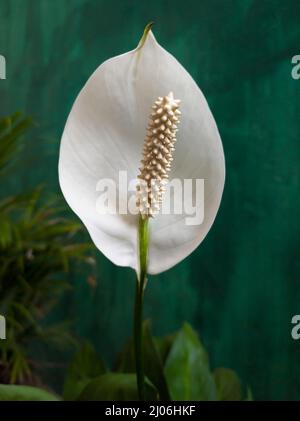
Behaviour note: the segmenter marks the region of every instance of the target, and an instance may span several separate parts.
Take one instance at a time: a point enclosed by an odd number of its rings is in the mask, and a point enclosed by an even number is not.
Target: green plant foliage
[[[254,401],[252,390],[248,387],[247,389],[247,393],[245,398],[244,401]]]
[[[0,385],[0,401],[56,401],[61,400],[57,396],[45,390],[36,387],[16,385]]]
[[[237,375],[233,370],[225,368],[217,368],[213,373],[217,390],[217,396],[218,400],[223,401],[242,401],[242,389],[240,381]]]
[[[38,187],[31,191],[0,198],[0,313],[6,317],[7,335],[6,341],[0,341],[0,382],[5,383],[29,383],[33,381],[32,372],[34,365],[28,358],[28,346],[31,341],[37,338],[56,345],[65,345],[71,343],[74,339],[69,335],[66,323],[62,323],[58,325],[44,326],[42,321],[63,294],[70,286],[66,279],[66,275],[71,261],[88,261],[87,254],[90,245],[79,242],[77,235],[82,228],[81,224],[63,216],[62,207],[58,200],[45,195],[42,188]],[[31,125],[31,120],[18,114],[0,120],[0,177],[7,177],[7,170],[22,145],[22,136]]]
[[[92,381],[83,391],[79,398],[80,401],[138,401],[138,396],[136,377],[134,373],[107,373]],[[145,392],[146,400],[152,401],[157,399],[157,391],[147,378],[145,384]]]
[[[184,400],[211,401],[217,399],[216,387],[213,376],[210,371],[208,357],[206,352],[197,335],[189,325],[185,323],[180,331],[176,335],[165,364],[165,372],[172,400]]]
[[[3,176],[6,171],[15,159],[18,151],[19,151],[22,144],[22,140],[21,135],[25,133],[28,128],[32,125],[32,119],[27,117],[26,118],[22,117],[21,113],[16,113],[11,116],[5,117],[0,120],[0,177]]]
[[[64,391],[63,395],[65,400],[76,400],[80,394],[84,389],[93,379],[98,377],[106,372],[106,367],[102,360],[97,354],[95,350],[91,344],[87,342],[78,351],[75,355],[67,371],[64,386]]]
[[[155,386],[159,392],[160,398],[163,400],[170,400],[170,397],[164,371],[163,362],[158,348],[152,336],[151,331],[150,322],[146,320],[143,324],[143,343],[144,363],[145,373],[148,378]],[[135,372],[134,348],[132,339],[131,338],[122,353],[120,353],[116,366],[116,371],[121,372]]]
[[[223,368],[218,368],[212,373],[210,369],[208,354],[199,339],[197,334],[189,324],[185,323],[179,331],[173,334],[162,337],[152,337],[150,327],[149,321],[145,321],[143,326],[144,346],[144,362],[146,375],[158,391],[160,400],[189,400],[204,401],[227,400],[252,400],[251,390],[244,398],[240,381],[236,373],[229,369]],[[134,353],[133,343],[131,338],[125,346],[122,352],[119,355],[114,369],[118,372],[129,372],[133,373],[135,370]]]
[[[167,335],[163,337],[154,337],[153,340],[160,355],[163,365],[164,366],[176,336],[176,333],[172,333],[174,334]]]
[[[145,361],[146,367],[146,375],[150,380],[156,387],[159,392],[159,395],[162,400],[170,400],[170,396],[164,372],[163,362],[161,356],[152,336],[150,326],[150,322],[146,321],[144,324],[143,334],[144,344],[144,348],[148,351],[143,354],[146,355]]]

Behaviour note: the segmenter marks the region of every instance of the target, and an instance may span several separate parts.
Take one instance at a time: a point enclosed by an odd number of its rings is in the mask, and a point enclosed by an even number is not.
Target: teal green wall
[[[21,170],[15,174],[10,188],[17,191],[44,181],[49,191],[59,191],[57,180],[57,162],[60,135],[71,106],[82,85],[98,65],[106,59],[135,47],[148,20],[156,21],[154,30],[158,41],[182,63],[195,79],[205,94],[218,124],[223,141],[226,156],[227,176],[223,201],[215,224],[203,244],[187,259],[169,272],[150,279],[146,296],[146,315],[152,317],[155,333],[166,333],[178,328],[185,319],[196,327],[209,351],[213,365],[224,365],[236,369],[244,381],[251,385],[256,399],[300,399],[300,343],[291,339],[291,316],[300,312],[299,245],[299,204],[300,82],[291,78],[291,57],[300,53],[300,4],[298,0],[217,0],[185,1],[17,0],[0,0],[0,53],[7,58],[7,81],[0,80],[0,115],[21,110],[34,116],[38,123],[24,150]],[[99,287],[93,292],[86,282],[86,275],[73,274],[74,292],[68,295],[57,317],[76,317],[78,334],[92,339],[108,360],[115,354],[131,330],[134,276],[130,270],[117,268],[100,255],[95,273]]]

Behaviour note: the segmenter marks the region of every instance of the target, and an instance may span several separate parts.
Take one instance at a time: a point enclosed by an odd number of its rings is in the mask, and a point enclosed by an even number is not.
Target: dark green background
[[[154,32],[159,42],[180,61],[195,79],[205,94],[218,124],[225,149],[227,176],[222,204],[214,226],[203,243],[189,258],[166,273],[150,279],[146,296],[146,315],[152,317],[155,333],[162,334],[177,329],[186,319],[196,327],[210,353],[213,367],[223,365],[236,369],[244,381],[250,385],[256,399],[300,399],[300,343],[291,339],[291,316],[300,313],[299,246],[299,126],[300,82],[291,78],[291,57],[300,53],[300,4],[298,0],[273,1],[253,0],[150,1],[52,0],[0,0],[0,53],[7,58],[7,81],[0,80],[0,112],[2,116],[19,109],[34,116],[39,125],[28,140],[23,156],[21,170],[15,174],[10,188],[17,192],[44,181],[49,191],[58,191],[57,168],[59,141],[70,107],[83,84],[98,65],[106,59],[134,48],[137,44],[145,24],[150,20],[156,21]],[[65,316],[77,319],[77,333],[92,340],[109,361],[130,333],[134,287],[134,274],[128,269],[117,268],[100,255],[95,273],[99,287],[93,292],[83,276],[74,276],[74,293],[68,296],[57,317]]]

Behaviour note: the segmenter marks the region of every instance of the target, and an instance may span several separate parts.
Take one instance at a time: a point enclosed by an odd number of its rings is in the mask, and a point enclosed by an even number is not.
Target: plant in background
[[[44,325],[43,320],[69,286],[66,275],[70,261],[76,261],[87,260],[87,254],[88,244],[79,242],[76,235],[81,229],[80,224],[62,216],[62,208],[57,199],[46,198],[42,188],[37,188],[29,192],[0,198],[0,314],[5,315],[7,328],[6,340],[0,340],[0,383],[21,383],[35,384],[40,382],[35,370],[35,363],[29,356],[29,346],[33,340],[40,339],[47,343],[66,344],[73,341],[65,323],[54,325]],[[23,117],[18,113],[0,120],[0,175],[3,186],[6,179],[7,171],[18,154],[22,141],[22,136],[31,125],[31,120]],[[4,391],[2,386],[0,394]]]
[[[192,78],[176,59],[157,43],[151,31],[152,24],[148,24],[137,49],[104,62],[94,73],[82,90],[75,102],[66,124],[61,143],[59,163],[59,178],[62,191],[69,205],[85,224],[96,246],[115,264],[132,267],[137,273],[134,327],[135,361],[139,398],[143,401],[149,388],[149,372],[145,380],[144,368],[142,316],[144,291],[148,274],[155,274],[165,271],[185,258],[201,243],[212,225],[220,204],[224,184],[225,172],[223,148],[216,124],[202,93]],[[205,180],[204,220],[202,224],[188,225],[182,214],[157,215],[164,199],[164,191],[169,178],[182,180]],[[118,185],[120,171],[126,170],[131,181],[139,175],[136,196],[136,212],[109,212],[104,201],[96,206],[96,191],[99,180],[108,179]],[[194,202],[197,198],[193,189],[188,197],[184,196],[184,201]],[[173,399],[186,398],[185,391],[173,392]],[[110,386],[113,380],[106,374],[101,386],[104,391],[106,381]],[[120,197],[122,207],[128,209],[127,198]],[[170,372],[175,370],[176,363],[165,368]],[[131,384],[131,380],[123,378],[125,384]],[[123,381],[119,374],[116,384]],[[182,341],[181,346],[183,355],[185,345]],[[146,129],[150,112],[150,121]],[[178,132],[179,117],[181,121]]]
[[[186,322],[179,331],[164,337],[152,337],[150,321],[145,321],[142,326],[143,336],[143,350],[146,379],[145,384],[145,400],[179,401],[231,401],[252,400],[251,391],[243,388],[239,379],[235,372],[226,368],[218,368],[212,371],[207,353],[197,334]],[[101,359],[95,352],[91,346],[85,345],[76,355],[68,370],[65,385],[64,399],[85,401],[96,400],[111,400],[115,401],[138,400],[139,396],[136,386],[135,372],[136,368],[135,360],[134,341],[130,339],[116,361],[113,372],[108,372]],[[95,371],[90,370],[92,366],[96,367]]]
[[[152,335],[149,321],[144,321],[142,328],[144,340],[143,345],[146,379],[144,387],[145,399],[150,400],[179,401],[231,401],[252,400],[251,389],[245,390],[235,372],[226,368],[218,368],[212,371],[210,365],[208,355],[197,334],[186,322],[179,331],[164,337],[153,337]],[[0,385],[0,400],[54,400],[81,401],[125,401],[140,400],[136,385],[134,340],[130,339],[119,355],[112,371],[109,371],[101,358],[90,343],[86,342],[76,353],[67,370],[62,397],[52,395],[42,389],[23,386]]]

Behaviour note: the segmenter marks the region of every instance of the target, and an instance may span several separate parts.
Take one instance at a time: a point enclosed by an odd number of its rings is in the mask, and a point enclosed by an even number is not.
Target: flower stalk
[[[134,336],[135,356],[137,383],[139,398],[141,401],[145,401],[145,382],[144,365],[143,342],[143,310],[144,292],[147,281],[147,269],[148,247],[148,218],[144,218],[140,215],[138,235],[139,247],[139,273],[137,277],[136,284],[135,310],[134,313]]]
[[[149,218],[155,216],[159,211],[171,167],[173,151],[175,150],[176,134],[178,130],[179,117],[181,113],[178,109],[181,101],[175,99],[171,91],[167,96],[158,98],[152,107],[152,111],[143,150],[143,157],[141,162],[139,178],[140,182],[137,186],[136,196],[137,200],[136,203],[140,213],[138,231],[139,263],[139,271],[136,283],[136,293],[134,319],[134,332],[135,354],[138,394],[141,401],[145,400],[144,387],[145,380],[143,354],[143,309],[144,291],[146,286],[147,280],[148,246],[148,228]]]

